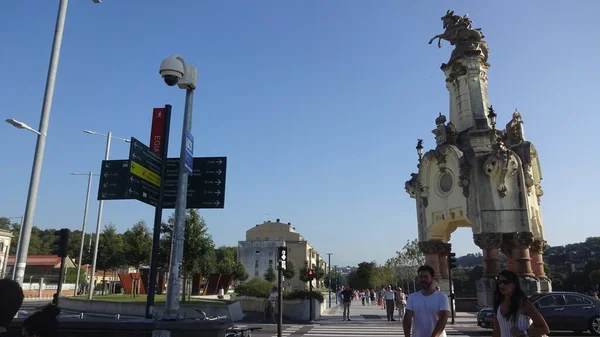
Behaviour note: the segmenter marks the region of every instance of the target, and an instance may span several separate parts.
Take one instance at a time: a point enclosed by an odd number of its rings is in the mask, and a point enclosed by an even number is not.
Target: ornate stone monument
[[[473,29],[471,19],[454,15],[454,11],[448,11],[442,20],[445,31],[430,40],[430,44],[437,38],[439,47],[444,39],[455,47],[448,62],[440,66],[446,77],[446,86],[450,95],[449,121],[441,112],[435,120],[436,128],[432,131],[435,136],[436,148],[423,153],[423,141],[418,139],[417,150],[419,159],[418,170],[405,185],[410,197],[416,199],[420,247],[428,263],[436,270],[442,290],[448,291],[445,280],[448,276],[447,265],[448,245],[452,233],[459,227],[470,227],[473,233],[474,243],[482,249],[484,260],[484,276],[478,283],[478,300],[481,307],[492,305],[496,277],[500,271],[500,253],[506,254],[508,262],[508,268],[518,274],[527,293],[551,291],[551,284],[544,272],[542,255],[547,246],[544,237],[540,204],[542,175],[538,155],[532,143],[525,140],[521,112],[515,111],[505,130],[496,130],[496,114],[489,102],[487,90],[487,76],[489,51],[481,29]]]

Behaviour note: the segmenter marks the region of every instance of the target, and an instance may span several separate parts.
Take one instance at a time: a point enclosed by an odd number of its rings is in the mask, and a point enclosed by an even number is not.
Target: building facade
[[[250,277],[262,277],[271,265],[276,270],[277,258],[277,248],[285,245],[288,249],[288,261],[293,261],[296,268],[296,275],[291,279],[285,280],[284,287],[291,290],[306,289],[310,285],[299,280],[298,275],[299,271],[306,263],[314,268],[318,265],[322,266],[326,272],[328,267],[325,260],[317,251],[300,233],[296,232],[294,227],[289,223],[282,223],[279,218],[275,222],[267,221],[252,228],[246,231],[246,241],[238,241],[238,258],[244,265]],[[312,286],[318,287],[315,281]]]
[[[9,254],[12,238],[12,232],[8,230],[0,229],[0,278],[4,278],[7,271],[7,266]]]

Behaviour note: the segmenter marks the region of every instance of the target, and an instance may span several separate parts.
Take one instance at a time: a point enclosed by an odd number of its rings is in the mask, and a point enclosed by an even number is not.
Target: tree
[[[9,230],[11,229],[11,222],[9,218],[5,217],[0,217],[0,229]]]
[[[129,229],[122,234],[124,254],[124,261],[130,266],[140,267],[149,263],[152,247],[152,234],[144,221],[140,220]]]
[[[216,271],[217,273],[226,275],[233,274],[235,281],[243,281],[247,280],[249,276],[244,265],[237,258],[237,247],[231,246],[223,246],[216,249],[215,253],[216,257]]]
[[[234,265],[233,269],[234,279],[241,282],[246,281],[249,277],[249,275],[244,265],[241,261],[237,260]]]
[[[308,271],[309,267],[308,266],[308,262],[305,262],[305,263],[302,268],[300,268],[298,276],[299,280],[306,283],[310,281],[309,277],[308,276]]]
[[[277,276],[272,266],[269,266],[264,275],[264,279],[267,281],[272,283],[276,281],[277,277]]]
[[[288,260],[286,263],[286,269],[283,270],[282,273],[285,279],[287,280],[291,280],[296,274],[296,269],[295,262],[292,260]]]
[[[322,280],[325,277],[326,273],[323,264],[319,258],[316,262],[316,265],[314,269],[315,279],[318,281]]]
[[[598,287],[600,284],[600,270],[593,270],[595,271],[591,271],[589,276],[590,280],[590,285],[594,288]]]
[[[117,268],[122,266],[124,261],[122,235],[118,234],[114,225],[110,224],[105,227],[103,231],[100,235],[100,239],[98,242],[98,251],[96,265],[96,271],[100,270],[104,272],[103,279],[103,284],[106,276],[106,271]],[[102,293],[106,289],[102,286]]]
[[[358,264],[358,267],[355,271],[351,272],[348,278],[348,282],[350,287],[356,289],[378,288],[382,285],[376,283],[376,274],[377,264],[374,262],[362,262]]]

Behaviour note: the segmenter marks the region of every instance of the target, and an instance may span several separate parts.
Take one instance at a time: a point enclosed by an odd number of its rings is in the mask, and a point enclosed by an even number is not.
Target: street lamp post
[[[83,253],[86,233],[85,234],[86,227],[90,196],[92,184],[92,178],[94,175],[98,176],[98,174],[94,174],[91,170],[89,173],[70,173],[73,175],[88,175],[88,184],[85,204],[84,211],[83,219],[81,240],[79,256],[78,261],[78,266],[76,280],[76,284],[74,292],[74,296],[76,297],[79,286],[80,275],[82,262]]]
[[[178,85],[180,89],[185,89],[186,93],[183,124],[183,128],[180,154],[178,180],[175,210],[175,219],[172,235],[173,242],[169,272],[165,313],[170,316],[175,315],[177,318],[179,309],[179,300],[178,296],[181,288],[181,267],[183,260],[185,219],[186,215],[186,209],[188,177],[185,166],[185,156],[189,145],[193,146],[193,144],[189,144],[191,134],[193,102],[194,93],[197,83],[198,71],[194,66],[187,64],[181,56],[177,55],[172,55],[162,61],[159,72],[165,82],[169,86],[173,86]],[[150,280],[150,282],[155,282],[155,280]]]
[[[89,288],[88,295],[88,300],[92,300],[95,279],[95,275],[99,241],[103,207],[103,200],[100,200],[98,209],[96,229],[95,235],[94,252],[92,260],[92,265]],[[108,160],[110,153],[111,139],[115,139],[123,141],[129,143],[130,141],[129,139],[113,136],[111,132],[104,134],[88,130],[84,130],[84,133],[95,135],[103,136],[107,138],[105,154],[104,160]]]
[[[25,271],[28,252],[36,205],[46,141],[46,137],[48,129],[55,84],[65,23],[68,4],[68,0],[60,0],[55,28],[48,70],[39,127],[37,131],[29,127],[29,130],[38,134],[32,168],[23,225],[21,229],[22,234],[14,265],[15,275],[14,279],[22,285]],[[18,127],[9,120],[6,121]]]
[[[331,255],[334,253],[327,253],[328,257],[328,272],[329,276],[328,277],[329,279],[328,286],[329,284],[328,289],[329,302],[328,307],[331,308],[331,289],[332,285],[331,270]]]

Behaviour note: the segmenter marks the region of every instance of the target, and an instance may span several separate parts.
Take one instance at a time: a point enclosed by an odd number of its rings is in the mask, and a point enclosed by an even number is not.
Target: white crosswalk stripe
[[[286,327],[286,328],[282,330],[282,336],[290,336],[294,333],[303,328],[303,325],[291,325],[293,326]],[[277,333],[276,333],[271,337],[277,337]]]
[[[340,336],[363,337],[375,336],[378,337],[391,337],[404,336],[404,332],[402,326],[394,326],[353,324],[349,324],[347,325],[329,325],[315,326],[308,332],[302,335],[304,337],[331,337]],[[463,335],[456,330],[446,330],[447,335],[452,336]]]

